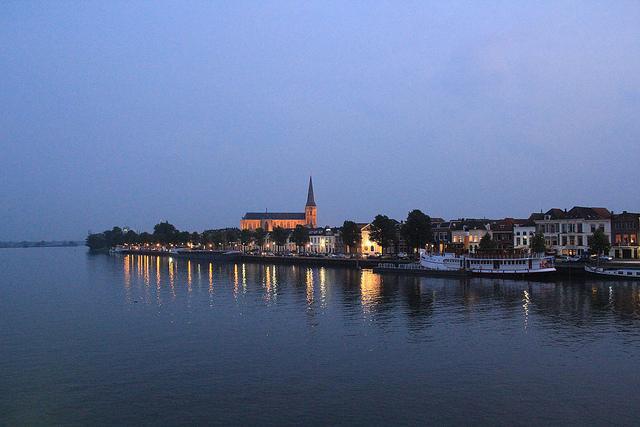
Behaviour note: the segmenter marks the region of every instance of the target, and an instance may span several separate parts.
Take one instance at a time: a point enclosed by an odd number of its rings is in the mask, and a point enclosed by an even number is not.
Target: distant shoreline
[[[21,249],[38,248],[66,247],[77,247],[84,246],[84,241],[41,241],[37,242],[29,241],[22,241],[20,242],[0,242],[0,249],[13,249],[17,248]]]

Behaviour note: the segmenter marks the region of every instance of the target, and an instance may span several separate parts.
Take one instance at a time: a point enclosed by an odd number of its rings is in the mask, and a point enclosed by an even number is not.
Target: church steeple
[[[316,204],[314,198],[313,186],[312,182],[312,178],[310,175],[308,191],[308,195],[307,199],[306,206],[316,206]]]
[[[317,209],[314,197],[313,187],[311,175],[309,181],[308,194],[307,201],[305,207],[305,221],[308,227],[315,228],[317,225]]]

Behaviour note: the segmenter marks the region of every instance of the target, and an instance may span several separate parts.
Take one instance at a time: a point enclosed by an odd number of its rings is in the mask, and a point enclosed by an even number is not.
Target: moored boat
[[[424,268],[436,271],[464,271],[479,275],[502,275],[506,276],[515,275],[531,275],[536,274],[551,273],[556,271],[553,258],[547,256],[512,254],[514,255],[479,255],[475,254],[459,255],[450,253],[434,254],[423,252],[420,257],[420,263]]]
[[[595,275],[612,278],[623,279],[640,279],[640,268],[626,267],[605,267],[599,266],[585,265],[584,270],[588,273]]]

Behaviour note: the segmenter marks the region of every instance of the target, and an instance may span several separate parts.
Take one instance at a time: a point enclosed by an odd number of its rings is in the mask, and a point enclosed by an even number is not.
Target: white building
[[[531,222],[520,224],[514,224],[513,235],[513,242],[514,250],[518,250],[525,251],[530,248],[531,240],[534,236],[536,232],[536,228],[535,223]]]
[[[605,208],[577,206],[568,211],[555,208],[550,210],[535,220],[536,230],[544,234],[546,247],[557,255],[581,255],[589,252],[589,239],[597,229],[601,229],[611,242],[611,213]]]
[[[310,239],[308,252],[323,254],[328,254],[341,252],[341,241],[339,229],[327,227],[325,228],[318,228],[309,230],[309,235]]]
[[[475,253],[479,246],[480,241],[489,231],[489,220],[460,219],[454,222],[452,220],[451,237],[451,243],[458,245],[462,245],[462,248],[470,253]]]

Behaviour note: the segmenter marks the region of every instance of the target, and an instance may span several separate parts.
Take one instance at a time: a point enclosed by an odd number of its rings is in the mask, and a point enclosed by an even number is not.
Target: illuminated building
[[[594,207],[582,207],[576,206],[568,211],[556,208],[551,209],[535,220],[537,231],[544,234],[547,249],[558,255],[566,255],[570,256],[581,255],[589,252],[589,239],[597,229],[601,229],[609,240],[611,233],[611,214],[606,208]]]
[[[262,213],[254,212],[247,212],[240,221],[240,228],[245,229],[254,230],[258,228],[262,228],[266,231],[271,231],[276,227],[281,227],[287,229],[293,229],[298,225],[302,225],[307,227],[314,228],[317,226],[317,207],[315,201],[312,180],[310,176],[307,199],[304,212],[296,213],[285,213],[277,212],[273,213],[267,212]]]
[[[343,251],[343,247],[339,228],[326,227],[328,228],[319,228],[310,230],[309,252],[315,253],[326,254],[337,253]]]
[[[640,234],[640,213],[632,213],[624,211],[620,214],[616,214],[612,215],[611,225],[612,239],[612,248],[611,253],[615,258],[630,259],[640,259],[640,245],[638,241],[638,234]]]

